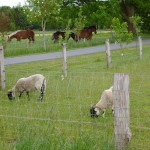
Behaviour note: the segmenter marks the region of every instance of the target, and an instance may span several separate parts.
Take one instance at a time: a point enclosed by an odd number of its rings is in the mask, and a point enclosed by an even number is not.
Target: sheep
[[[103,112],[102,116],[104,119],[105,115],[106,108],[112,108],[112,112],[114,111],[113,108],[112,92],[113,87],[110,87],[110,88],[103,91],[100,99],[98,103],[91,106],[90,110],[91,116],[92,117],[98,117],[100,114],[100,112]]]
[[[25,92],[26,92],[27,99],[30,100],[29,96],[29,92],[32,91],[38,90],[40,93],[39,100],[42,101],[43,99],[44,94],[46,89],[46,79],[43,75],[39,74],[35,74],[33,75],[32,75],[28,77],[20,78],[12,89],[8,91],[8,96],[9,100],[15,99],[15,94],[19,94],[18,98],[20,99],[24,91]]]

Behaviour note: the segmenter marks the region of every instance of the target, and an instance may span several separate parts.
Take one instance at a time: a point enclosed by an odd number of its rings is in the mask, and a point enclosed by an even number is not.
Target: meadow
[[[53,32],[56,32],[54,31],[47,31],[46,34],[46,49],[43,48],[43,40],[42,33],[39,31],[35,31],[35,43],[30,43],[29,45],[28,40],[21,40],[21,42],[17,42],[16,39],[12,39],[12,41],[11,42],[7,42],[7,36],[5,36],[4,49],[5,50],[4,53],[5,57],[11,57],[23,55],[28,55],[40,53],[55,52],[61,51],[62,49],[62,42],[63,42],[60,38],[60,41],[56,43],[53,43],[53,41],[51,39]],[[109,39],[111,43],[114,43],[115,41],[113,34],[110,30],[99,30],[98,29],[97,34],[93,34],[92,40],[88,41],[85,42],[84,40],[78,41],[80,42],[76,42],[71,38],[69,39],[67,43],[67,49],[71,50],[74,49],[83,47],[87,47],[99,45],[103,45],[104,44],[106,39]],[[150,36],[146,34],[141,34],[142,38],[142,39],[149,38]],[[9,34],[12,32],[8,33]]]
[[[12,41],[11,42],[7,42],[7,36],[5,36],[4,49],[4,53],[5,57],[11,57],[25,55],[29,55],[41,53],[54,52],[62,51],[62,42],[66,42],[60,39],[58,42],[54,43],[51,38],[53,33],[56,31],[46,31],[46,49],[43,48],[43,41],[42,32],[40,31],[35,31],[35,42],[29,44],[28,40],[21,40],[21,42],[16,41],[16,39],[12,39]],[[115,38],[113,37],[113,33],[109,30],[99,30],[98,29],[97,34],[93,34],[92,40],[86,41],[82,40],[78,42],[75,42],[71,37],[66,43],[66,45],[68,50],[72,50],[78,48],[95,46],[100,45],[104,45],[106,39],[109,39],[110,43],[115,43]],[[140,33],[140,35],[144,41],[144,39],[149,39],[150,37],[150,35],[148,34],[144,34]],[[135,37],[134,40],[137,40],[137,37]],[[13,32],[9,32],[8,35],[11,33]],[[1,42],[0,44],[1,46]]]
[[[113,73],[125,73],[129,75],[130,79],[130,125],[132,133],[132,138],[130,143],[126,149],[129,150],[150,150],[150,133],[149,135],[150,127],[150,100],[149,88],[150,74],[149,70],[150,66],[150,52],[149,54],[150,45],[143,46],[143,57],[141,61],[139,58],[138,49],[134,47],[129,49],[124,49],[124,55],[122,58],[120,50],[114,51],[111,52],[112,62],[112,69],[107,69],[105,53],[100,53],[89,55],[68,58],[68,76],[63,80],[61,79],[62,71],[62,60],[58,59],[50,61],[44,61],[13,65],[6,66],[6,88],[4,91],[0,91],[0,99],[1,103],[0,108],[0,150],[11,150],[13,149],[18,150],[84,150],[115,150],[114,139],[114,126],[113,117],[110,110],[106,111],[106,118],[99,117],[94,119],[90,117],[90,113],[89,111],[91,104],[95,103],[98,101],[103,90],[110,87],[113,83]],[[38,92],[34,92],[30,94],[31,100],[27,101],[24,94],[19,102],[17,98],[13,101],[9,101],[7,97],[7,90],[11,88],[20,77],[28,76],[37,73],[41,73],[47,78],[47,87],[45,96],[43,102],[37,102]],[[6,52],[8,57],[10,53],[14,57],[13,52]],[[18,50],[17,55],[24,54]]]

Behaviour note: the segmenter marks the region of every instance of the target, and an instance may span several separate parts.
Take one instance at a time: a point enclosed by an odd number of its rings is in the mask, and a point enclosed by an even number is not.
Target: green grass
[[[134,48],[126,49],[124,50],[125,54],[123,58],[119,50],[111,52],[113,68],[107,70],[106,63],[105,53],[100,53],[89,55],[68,58],[68,76],[63,81],[61,80],[62,68],[62,61],[61,59],[49,61],[45,61],[30,63],[6,66],[6,88],[4,91],[0,91],[0,99],[1,103],[0,108],[0,149],[9,150],[15,149],[18,150],[93,150],[115,150],[113,129],[114,124],[111,110],[106,111],[106,118],[99,117],[94,119],[90,117],[89,109],[91,104],[97,102],[103,90],[110,87],[112,85],[114,73],[125,73],[129,74],[130,80],[130,123],[133,136],[130,144],[128,145],[127,150],[150,150],[150,136],[149,132],[150,128],[150,101],[149,86],[150,76],[149,72],[150,64],[150,52],[149,54],[150,45],[148,45],[143,47],[143,59],[139,61],[138,50]],[[28,76],[37,73],[41,73],[47,78],[47,88],[43,103],[37,102],[38,92],[31,93],[31,99],[28,103],[24,94],[20,102],[19,100],[9,101],[7,97],[7,90],[11,88],[20,77]]]
[[[21,40],[21,42],[17,42],[16,39],[12,39],[12,41],[10,42],[5,42],[7,41],[7,37],[5,37],[4,49],[4,53],[5,57],[11,57],[24,55],[28,55],[40,53],[55,52],[62,51],[62,41],[60,40],[59,42],[55,43],[51,40],[51,37],[54,31],[47,31],[46,34],[46,49],[43,48],[43,41],[42,34],[37,31],[35,31],[35,43],[28,43],[28,40]],[[115,42],[113,37],[111,31],[102,30],[98,30],[97,34],[93,34],[92,40],[88,41],[84,41],[83,38],[81,41],[77,42],[75,42],[71,37],[67,43],[67,49],[71,50],[74,49],[83,47],[87,47],[99,45],[103,45],[104,44],[106,39],[110,39],[110,42],[113,43]],[[150,38],[150,35],[148,34],[142,34],[141,32],[141,36],[143,40],[144,39]],[[133,39],[136,40],[136,39],[137,38]]]
[[[52,33],[55,31],[47,31],[46,34],[46,50],[44,50],[43,45],[43,41],[42,34],[40,34],[37,32],[35,32],[35,43],[28,43],[28,40],[21,40],[21,42],[17,42],[16,39],[12,39],[12,41],[10,42],[5,42],[4,47],[4,53],[5,57],[10,57],[24,55],[29,55],[39,53],[44,53],[51,52],[62,51],[61,41],[56,43],[52,43],[54,42],[51,40]],[[67,48],[70,49],[74,49],[82,47],[86,47],[98,45],[104,44],[106,38],[109,38],[112,42],[113,40],[111,36],[111,33],[108,31],[98,31],[98,33],[97,34],[93,34],[92,40],[84,42],[84,40],[79,41],[81,42],[75,42],[71,37],[67,43]],[[7,41],[7,37],[5,37],[5,41]]]

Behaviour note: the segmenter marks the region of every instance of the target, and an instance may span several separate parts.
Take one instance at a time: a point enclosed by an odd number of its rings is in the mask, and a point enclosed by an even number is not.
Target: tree
[[[134,35],[138,34],[136,33],[136,29],[131,19],[129,18],[136,16],[140,16],[142,21],[143,21],[143,25],[142,26],[146,29],[150,30],[150,15],[149,17],[150,11],[150,0],[121,0],[121,1],[120,5],[123,19],[127,22],[128,26],[128,31],[131,31]]]
[[[3,6],[1,7],[0,8],[0,12],[5,14],[10,20],[10,24],[8,28],[8,30],[12,30],[16,29],[16,26],[14,20],[14,16],[12,8],[8,6]]]
[[[113,18],[112,23],[112,27],[114,31],[114,37],[115,39],[119,44],[122,50],[122,56],[124,55],[123,50],[123,42],[127,43],[126,44],[130,43],[133,39],[133,35],[132,32],[128,32],[127,27],[127,23],[125,22],[121,23],[118,18]]]
[[[30,25],[29,24],[27,20],[27,16],[24,12],[23,6],[22,8],[19,4],[18,6],[12,8],[13,19],[15,23],[17,29],[22,29],[23,30],[24,29],[28,29],[26,28]]]
[[[10,18],[6,15],[4,14],[6,13],[1,12],[0,15],[0,29],[1,35],[2,39],[1,37],[2,41],[1,39],[2,43],[1,41],[2,45],[4,45],[4,36],[6,31],[7,33],[10,23]]]
[[[127,0],[121,0],[121,1],[120,5],[122,14],[124,21],[126,21],[128,25],[128,31],[134,33],[132,34],[136,34],[136,30],[134,26],[132,20],[131,22],[130,17],[134,16],[135,14],[135,5],[134,5]]]
[[[82,9],[80,9],[78,15],[79,16],[75,19],[74,30],[74,31],[77,36],[79,42],[79,37],[80,29],[81,31],[84,27],[86,23],[86,18],[83,14],[82,16]]]
[[[28,14],[28,18],[29,16],[30,20],[34,21],[35,20],[40,23],[41,23],[41,25],[43,36],[43,44],[45,51],[46,49],[46,41],[45,43],[46,39],[45,32],[47,22],[51,20],[52,19],[57,18],[58,14],[59,14],[59,10],[61,2],[61,0],[54,0],[56,1],[52,0],[27,0],[27,4],[29,5],[26,5],[28,11],[26,11]]]

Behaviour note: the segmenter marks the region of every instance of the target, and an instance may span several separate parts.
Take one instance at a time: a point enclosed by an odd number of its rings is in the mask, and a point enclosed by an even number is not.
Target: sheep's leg
[[[39,95],[39,100],[42,101],[43,99],[44,93],[41,89],[40,97]]]
[[[106,109],[103,109],[103,112],[102,117],[105,118],[105,115]]]
[[[24,91],[22,91],[21,93],[20,91],[19,98],[20,99]]]
[[[114,106],[112,106],[112,114],[114,117]]]
[[[43,100],[43,96],[44,96],[44,89],[45,89],[44,80],[41,89],[40,89],[40,96],[39,96],[39,99],[41,101]],[[44,79],[45,80],[45,79]]]
[[[28,101],[30,100],[29,93],[27,90],[26,93]]]

